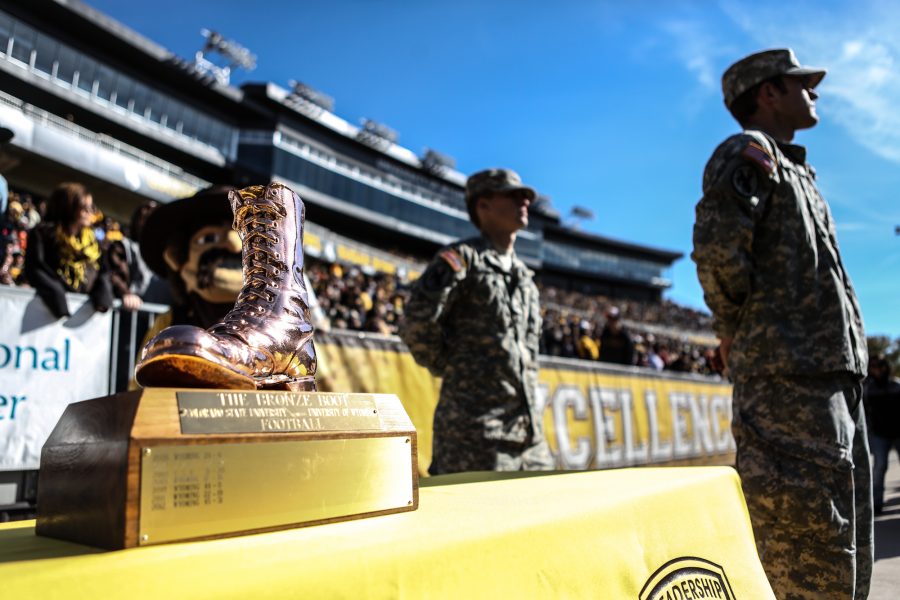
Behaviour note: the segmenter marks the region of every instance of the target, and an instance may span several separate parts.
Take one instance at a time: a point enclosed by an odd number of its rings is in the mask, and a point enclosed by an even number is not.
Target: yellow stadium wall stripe
[[[561,469],[600,469],[644,465],[727,465],[733,462],[734,442],[730,432],[731,410],[731,385],[713,379],[633,368],[620,369],[591,362],[542,357],[539,377],[538,404],[544,416],[545,434]],[[416,364],[400,340],[395,337],[336,331],[316,334],[316,344],[320,363],[319,376],[322,389],[357,392],[398,394],[418,432],[419,470],[424,475],[431,460],[432,421],[440,390],[440,381]]]

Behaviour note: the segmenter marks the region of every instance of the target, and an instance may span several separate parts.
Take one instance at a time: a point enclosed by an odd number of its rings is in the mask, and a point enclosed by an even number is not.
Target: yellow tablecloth
[[[347,522],[211,541],[173,544],[110,552],[34,536],[34,521],[0,524],[0,599],[9,600],[67,598],[188,599],[347,598],[565,598],[638,599],[643,587],[665,563],[681,558],[701,559],[720,566],[735,598],[756,600],[773,598],[755,551],[749,520],[736,473],[728,467],[708,467],[576,472],[514,477],[485,473],[431,478],[423,484],[418,511]],[[709,594],[691,581],[682,599],[733,596]]]

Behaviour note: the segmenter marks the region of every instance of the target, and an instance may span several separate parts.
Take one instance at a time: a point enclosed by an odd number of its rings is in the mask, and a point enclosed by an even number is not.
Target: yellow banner
[[[304,235],[303,244],[305,252],[311,252],[313,256],[318,256],[322,253],[323,246],[321,238],[313,232],[307,230]]]
[[[361,266],[370,266],[377,272],[382,273],[393,274],[397,272],[397,265],[392,262],[371,254],[365,252],[357,248],[342,244],[337,244],[336,249],[337,259]]]
[[[469,473],[423,479],[418,511],[284,531],[206,541],[159,545],[109,553],[36,535],[34,521],[0,523],[0,576],[4,598],[170,600],[321,598],[597,598],[603,600],[775,600],[756,554],[751,528],[736,471],[722,467],[637,469],[558,473]]]
[[[709,378],[661,374],[636,368],[601,367],[591,362],[545,358],[541,363],[538,400],[544,408],[545,432],[561,469],[607,468],[655,463],[729,464],[735,443],[730,433],[731,411],[731,387],[726,383]]]
[[[544,417],[545,433],[561,469],[599,469],[650,464],[731,464],[735,443],[730,432],[731,410],[731,386],[724,382],[704,377],[655,372],[637,368],[623,368],[592,362],[542,357],[537,402]],[[316,334],[316,344],[320,362],[319,375],[322,389],[356,392],[397,394],[417,429],[420,473],[426,473],[431,460],[432,422],[441,382],[417,365],[399,338],[338,331]]]

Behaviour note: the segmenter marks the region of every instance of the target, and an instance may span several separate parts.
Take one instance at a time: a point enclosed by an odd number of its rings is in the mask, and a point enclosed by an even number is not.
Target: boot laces
[[[244,269],[245,281],[234,307],[250,307],[261,313],[274,302],[277,296],[278,279],[287,269],[287,265],[274,250],[275,245],[279,242],[277,222],[286,216],[286,210],[278,203],[267,202],[257,197],[249,198],[245,197],[246,203],[237,210],[235,216],[235,228],[245,232],[244,238],[246,262]],[[245,321],[245,311],[232,310],[225,318],[225,322],[238,321]]]

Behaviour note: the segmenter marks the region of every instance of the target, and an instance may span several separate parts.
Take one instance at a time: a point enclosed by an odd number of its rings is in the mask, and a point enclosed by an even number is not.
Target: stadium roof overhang
[[[656,248],[624,241],[574,229],[551,223],[547,223],[544,228],[544,239],[551,239],[577,246],[593,249],[606,249],[618,253],[625,253],[634,257],[663,263],[669,266],[685,255],[680,252]]]
[[[456,239],[435,231],[404,222],[400,220],[350,203],[297,182],[276,176],[274,180],[279,181],[290,187],[309,203],[337,216],[345,226],[365,234],[361,239],[371,236],[379,236],[389,240],[391,236],[400,236],[409,241],[416,241],[431,249],[452,243]],[[316,219],[327,225],[329,221],[317,216]]]
[[[372,137],[361,135],[363,129],[349,122],[326,109],[295,100],[289,91],[272,82],[245,83],[240,87],[248,100],[261,101],[282,114],[289,114],[292,118],[315,124],[333,134],[337,134],[372,153],[389,158],[405,166],[421,171],[423,175],[433,177],[461,188],[465,186],[466,176],[452,168],[443,169],[439,174],[427,168],[423,160],[410,150],[392,141],[382,140],[377,143],[362,141]]]
[[[179,167],[140,150],[83,128],[24,104],[17,107],[10,102],[10,97],[0,93],[0,123],[14,132],[14,137],[8,145],[11,151],[22,158],[21,164],[4,173],[9,179],[39,193],[48,193],[53,184],[61,180],[74,178],[91,178],[90,186],[97,196],[98,185],[119,190],[119,195],[133,197],[135,201],[150,199],[167,202],[173,199],[191,195],[210,183],[185,172]]]
[[[664,278],[653,278],[653,280],[646,280],[593,272],[578,268],[570,268],[544,261],[540,269],[541,274],[553,274],[587,282],[604,283],[637,289],[660,291],[672,287],[672,282]]]
[[[222,108],[233,108],[244,98],[241,89],[219,83],[209,78],[197,74],[185,60],[119,22],[79,0],[31,0],[24,2],[0,0],[3,9],[29,20],[56,27],[58,31],[50,32],[68,38],[73,45],[89,46],[92,52],[99,52],[147,76],[175,87],[188,94],[197,102],[207,102]]]

